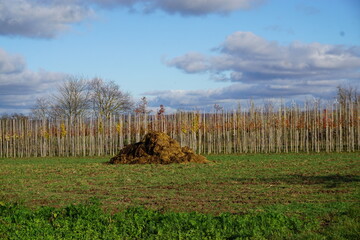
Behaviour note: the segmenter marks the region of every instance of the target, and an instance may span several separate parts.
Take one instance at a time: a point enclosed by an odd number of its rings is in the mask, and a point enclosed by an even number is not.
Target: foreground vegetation
[[[0,159],[0,238],[8,239],[55,238],[92,238],[112,239],[117,238],[159,238],[166,239],[173,238],[234,239],[238,238],[273,239],[358,239],[360,235],[360,153],[327,154],[312,154],[223,155],[207,157],[214,162],[209,164],[151,165],[109,165],[104,163],[109,158],[42,158]]]
[[[307,216],[296,214],[288,215],[277,209],[267,209],[260,211],[252,211],[243,215],[233,215],[226,213],[216,216],[194,213],[175,213],[169,212],[163,213],[142,208],[130,208],[122,212],[113,214],[105,213],[99,208],[98,203],[93,201],[86,204],[72,205],[62,208],[43,207],[37,210],[32,210],[16,205],[0,205],[0,239],[132,239],[358,239],[360,224],[360,207],[348,207],[343,204],[327,205],[331,211],[320,214],[318,209],[311,209],[316,211]],[[324,219],[317,219],[320,215]]]

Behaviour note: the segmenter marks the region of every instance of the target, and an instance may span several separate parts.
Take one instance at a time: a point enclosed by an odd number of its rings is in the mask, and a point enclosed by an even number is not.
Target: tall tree
[[[136,113],[144,114],[148,114],[152,112],[152,110],[148,110],[148,102],[146,97],[142,97],[140,101],[138,102],[137,106],[134,111]]]
[[[120,87],[113,81],[105,82],[99,78],[95,78],[90,82],[91,98],[92,105],[94,111],[96,115],[106,118],[108,118],[112,115],[123,113],[131,110],[133,106],[132,100],[130,94],[125,92],[121,91]]]
[[[52,104],[50,99],[49,98],[41,97],[36,99],[36,103],[31,111],[32,118],[33,117],[37,119],[42,119],[47,118],[51,116],[51,108]]]
[[[346,103],[351,102],[355,102],[360,101],[360,95],[356,87],[352,86],[348,85],[350,86],[338,86],[337,89],[337,96],[339,103],[343,104],[341,105],[346,105]]]
[[[56,117],[67,118],[74,118],[86,116],[88,114],[90,105],[90,94],[88,82],[85,79],[73,76],[69,76],[67,80],[62,83],[58,88],[58,92],[53,96],[54,102],[52,106],[51,114]]]

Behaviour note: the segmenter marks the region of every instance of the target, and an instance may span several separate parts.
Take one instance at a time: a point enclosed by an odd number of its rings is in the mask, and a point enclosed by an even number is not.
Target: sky
[[[117,83],[123,91],[131,93],[135,101],[146,95],[150,106],[155,109],[162,103],[169,112],[178,110],[209,109],[216,104],[230,109],[251,99],[260,103],[268,100],[277,101],[281,100],[302,102],[309,99],[334,100],[337,85],[360,87],[360,1],[355,0],[129,0],[0,0],[0,113],[29,113],[37,98],[51,95],[69,75],[90,79],[97,77]]]

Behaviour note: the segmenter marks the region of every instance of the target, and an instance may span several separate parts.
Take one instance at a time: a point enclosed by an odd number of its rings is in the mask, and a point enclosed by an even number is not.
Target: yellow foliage
[[[5,136],[5,140],[8,141],[10,141],[10,137],[11,138],[9,134],[6,134]]]
[[[197,132],[198,131],[200,127],[199,124],[199,114],[196,114],[192,122],[192,127],[191,129],[193,132]]]
[[[116,129],[118,133],[121,133],[122,127],[121,123],[119,123],[116,125]]]
[[[101,134],[102,133],[104,129],[104,127],[102,121],[99,122],[98,130]]]
[[[183,125],[181,126],[181,130],[185,135],[187,133],[187,129],[185,125]]]
[[[44,130],[42,132],[42,136],[47,139],[51,138],[50,137],[50,135],[48,131]]]
[[[65,137],[67,134],[66,128],[64,123],[63,122],[60,126],[61,132],[61,137]]]

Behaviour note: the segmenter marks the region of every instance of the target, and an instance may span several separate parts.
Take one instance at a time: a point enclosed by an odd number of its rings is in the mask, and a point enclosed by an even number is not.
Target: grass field
[[[285,232],[283,236],[271,235],[225,235],[229,239],[243,236],[258,238],[276,238],[290,237],[292,233],[306,233],[302,239],[329,239],[335,235],[334,239],[355,239],[360,236],[359,210],[360,196],[360,153],[323,153],[321,154],[285,154],[229,155],[207,156],[213,162],[208,164],[152,165],[112,165],[104,164],[109,158],[40,158],[18,159],[0,159],[0,203],[4,213],[15,207],[14,202],[18,202],[27,211],[36,211],[40,206],[55,207],[59,209],[66,209],[73,204],[80,204],[78,208],[86,208],[86,205],[80,205],[95,197],[101,205],[102,214],[124,214],[128,211],[143,211],[146,216],[154,216],[160,213],[165,219],[168,213],[172,222],[182,216],[192,216],[192,212],[197,212],[195,219],[209,218],[216,222],[216,217],[228,213],[227,217],[263,216],[264,214],[270,219],[284,218],[285,226],[293,218],[300,220],[303,229],[291,233]],[[141,238],[146,235],[123,235],[127,238]],[[260,220],[254,225],[258,226],[265,222]],[[303,227],[308,223],[313,227]],[[209,235],[210,240],[214,235]],[[145,208],[134,208],[141,206]]]

